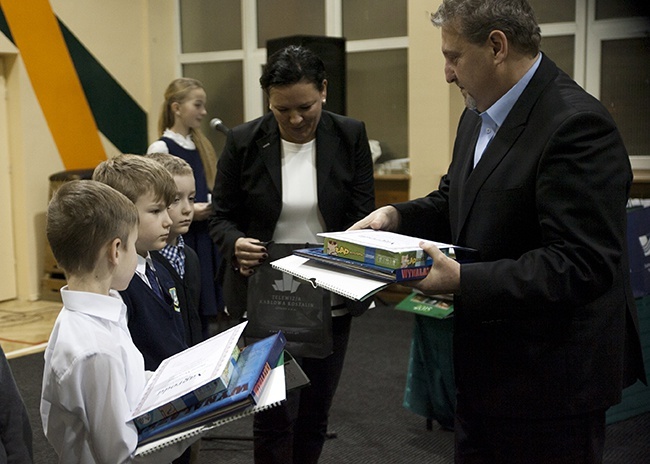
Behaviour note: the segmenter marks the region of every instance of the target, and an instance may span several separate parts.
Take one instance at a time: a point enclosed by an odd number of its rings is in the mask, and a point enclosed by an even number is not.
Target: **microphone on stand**
[[[217,118],[213,118],[209,123],[209,125],[212,129],[223,133],[227,135],[229,128],[223,123],[221,119]]]

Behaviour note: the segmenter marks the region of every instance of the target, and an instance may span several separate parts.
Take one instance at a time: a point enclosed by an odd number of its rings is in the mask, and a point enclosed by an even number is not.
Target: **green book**
[[[414,291],[396,305],[395,309],[425,316],[432,317],[439,319],[444,319],[453,315],[453,298],[449,295],[440,295],[428,296]]]

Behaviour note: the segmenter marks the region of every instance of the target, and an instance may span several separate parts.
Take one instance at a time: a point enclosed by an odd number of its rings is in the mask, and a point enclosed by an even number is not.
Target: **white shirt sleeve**
[[[109,464],[134,462],[159,464],[175,459],[190,445],[192,441],[183,442],[154,454],[134,459],[132,455],[137,446],[137,431],[133,422],[125,420],[130,416],[131,409],[126,394],[126,371],[122,362],[109,355],[97,354],[78,361],[76,367],[71,370],[68,377],[64,382],[70,384],[61,388],[61,392],[70,392],[66,401],[72,406],[77,403],[80,419],[86,422],[87,434],[87,444],[95,462]],[[86,388],[91,384],[95,388]]]
[[[169,150],[167,145],[164,141],[160,140],[157,140],[150,145],[147,150],[147,154],[154,153],[169,153]]]
[[[130,408],[126,394],[126,368],[120,360],[106,354],[95,354],[78,360],[61,380],[59,391],[62,404],[67,411],[74,412],[85,428],[85,446],[97,463],[122,463],[130,461],[130,456],[137,444],[137,431],[132,423],[128,424],[125,419],[129,416]],[[67,443],[66,446],[75,446],[77,443]]]

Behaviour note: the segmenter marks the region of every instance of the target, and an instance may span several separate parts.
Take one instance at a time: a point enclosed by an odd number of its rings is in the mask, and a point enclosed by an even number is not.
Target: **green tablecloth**
[[[407,409],[430,420],[435,420],[443,427],[452,428],[455,408],[455,386],[453,368],[453,316],[445,319],[415,315],[407,377],[403,406]],[[608,424],[623,420],[650,411],[650,387],[638,382],[624,390],[621,403],[610,407],[606,416]],[[641,341],[646,371],[650,378],[650,295],[636,300],[639,317]]]
[[[444,319],[415,315],[408,370],[403,406],[409,410],[428,419],[435,420],[442,426],[448,428],[453,428],[455,405],[455,386],[452,355],[453,327],[453,321],[451,317]]]

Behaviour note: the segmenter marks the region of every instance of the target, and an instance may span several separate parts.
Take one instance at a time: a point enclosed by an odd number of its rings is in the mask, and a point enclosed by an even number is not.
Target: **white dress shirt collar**
[[[114,290],[110,290],[108,295],[102,295],[95,293],[76,291],[72,291],[66,286],[61,289],[62,300],[66,309],[113,322],[117,322],[122,318],[126,318],[126,306],[123,302],[118,292]]]
[[[182,147],[189,150],[193,150],[197,148],[192,138],[191,134],[184,136],[175,132],[168,128],[163,133],[163,137],[169,138],[177,143]]]

